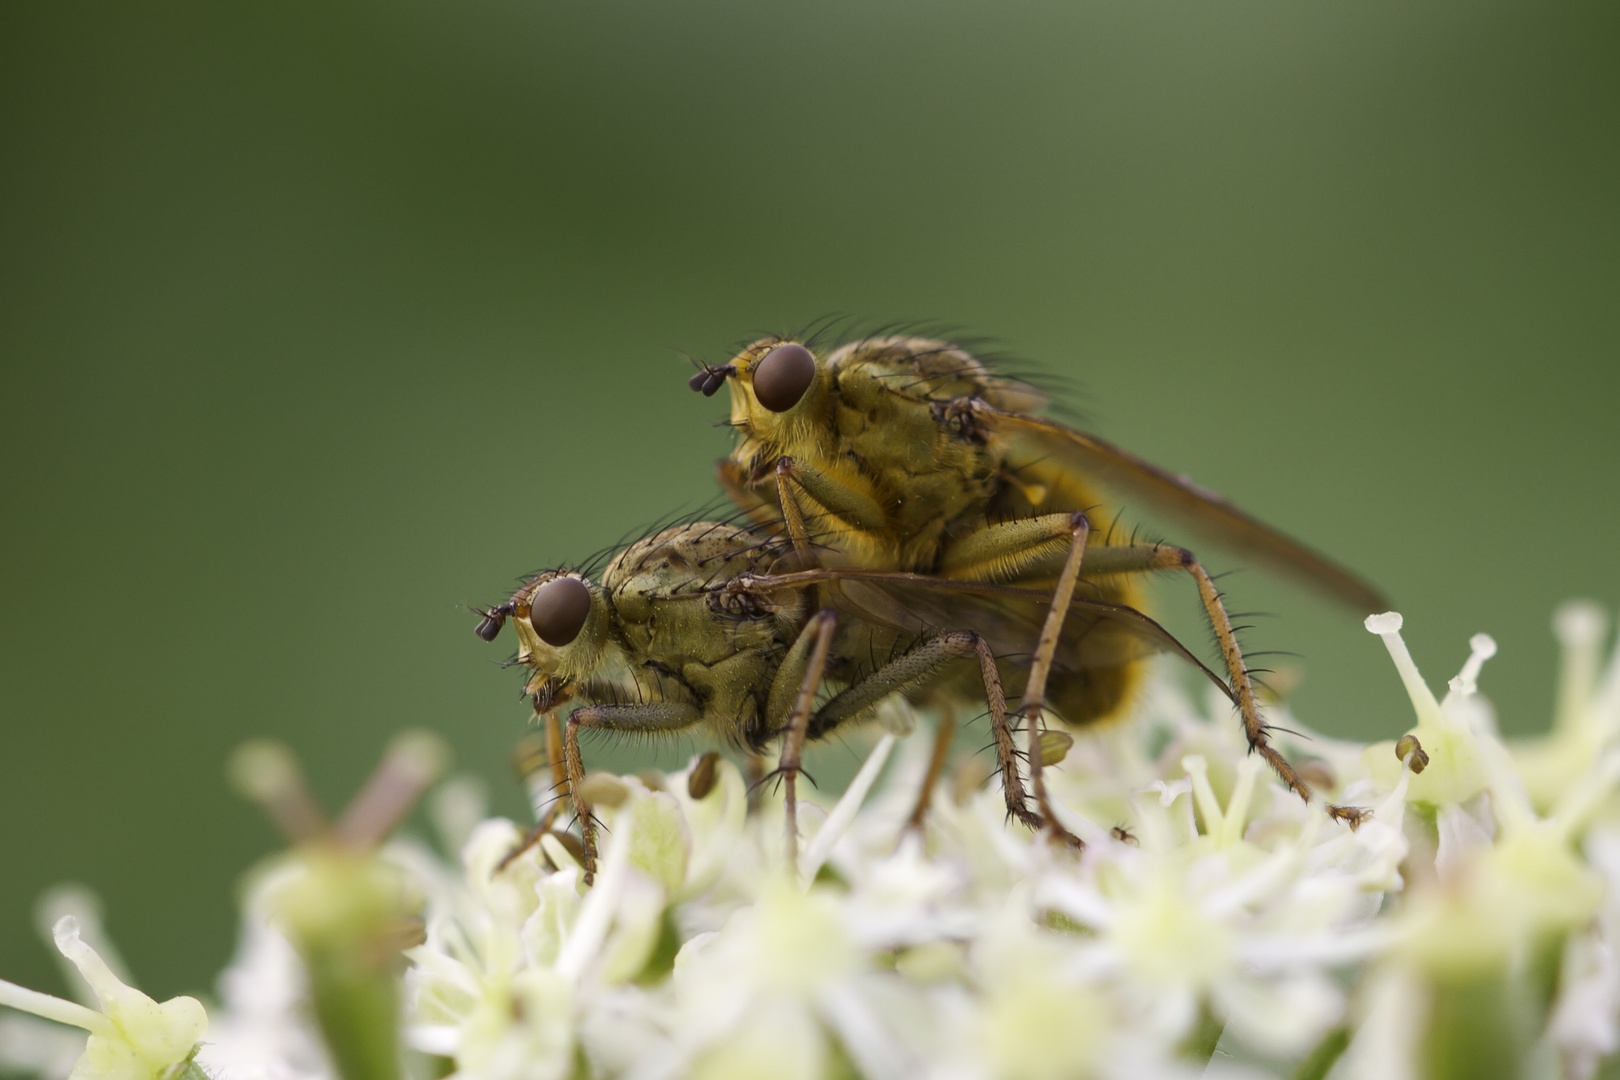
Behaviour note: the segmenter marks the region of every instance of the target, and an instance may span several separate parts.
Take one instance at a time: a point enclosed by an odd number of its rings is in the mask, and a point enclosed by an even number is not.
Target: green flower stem
[[[1323,1080],[1345,1051],[1350,1042],[1351,1032],[1347,1026],[1340,1026],[1328,1032],[1299,1064],[1290,1076],[1290,1080]]]
[[[401,1080],[401,1064],[398,1035],[400,996],[398,980],[392,973],[371,971],[348,962],[347,957],[327,955],[307,957],[316,1017],[339,1074],[346,1080]]]
[[[1438,981],[1432,991],[1429,1021],[1425,1035],[1423,1075],[1439,1080],[1511,1080],[1522,1076],[1526,1048],[1521,1018],[1514,1008],[1509,976],[1504,972],[1492,972],[1476,978]]]
[[[1190,1061],[1207,1064],[1213,1056],[1224,1030],[1224,1022],[1206,1002],[1201,1006],[1199,1017],[1195,1026],[1182,1041],[1179,1047],[1181,1056]]]
[[[295,855],[303,873],[282,887],[276,905],[289,937],[307,967],[316,1018],[343,1080],[399,1080],[402,1066],[399,1049],[400,977],[404,964],[402,949],[412,943],[410,914],[403,884],[394,870],[373,854],[311,844]]]

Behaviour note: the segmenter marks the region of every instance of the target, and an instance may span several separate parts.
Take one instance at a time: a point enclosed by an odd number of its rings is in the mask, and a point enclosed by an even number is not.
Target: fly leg
[[[1070,516],[1070,543],[1037,644],[1020,707],[1028,733],[1028,769],[1039,812],[1056,835],[1078,847],[1082,843],[1059,825],[1049,803],[1042,772],[1041,733],[1046,687],[1065,620],[1068,614],[1090,530],[1089,521],[1082,512]]]
[[[1268,736],[1269,728],[1260,715],[1252,680],[1220,592],[1192,552],[1182,548],[1157,544],[1104,546],[1094,547],[1087,565],[1088,575],[1166,570],[1184,570],[1192,576],[1213,629],[1227,669],[1251,752],[1258,754],[1290,789],[1309,803],[1311,796],[1310,787],[1281,753],[1271,743]],[[1356,826],[1366,817],[1366,811],[1360,808],[1331,805],[1326,809],[1332,818]]]
[[[556,712],[541,712],[537,709],[536,719],[541,723],[545,734],[546,759],[552,778],[552,798],[536,824],[496,867],[498,872],[535,845],[551,828],[560,810],[568,784],[561,733]]]
[[[939,718],[929,764],[918,794],[917,801],[907,823],[907,829],[921,832],[934,789],[946,766],[956,726],[955,709],[949,709]]]
[[[639,733],[670,732],[691,726],[702,720],[702,713],[695,705],[675,702],[659,702],[643,704],[610,704],[588,705],[577,708],[567,719],[563,753],[568,790],[577,816],[581,824],[584,853],[584,879],[587,886],[594,882],[597,859],[596,822],[589,803],[582,794],[584,771],[579,748],[579,728],[586,727]]]
[[[1060,573],[1073,547],[1075,513],[1062,512],[1015,519],[986,526],[949,542],[940,553],[938,571],[941,576],[956,580],[999,583],[1054,577]]]
[[[787,712],[783,743],[778,768],[764,779],[781,776],[785,789],[785,848],[788,864],[797,869],[797,778],[801,770],[801,756],[817,691],[824,673],[837,624],[836,615],[831,609],[824,609],[811,618],[783,660],[773,681],[767,705],[767,716],[771,721]],[[786,704],[791,692],[791,705]]]
[[[817,739],[841,723],[865,712],[887,695],[927,684],[950,661],[972,657],[977,658],[990,713],[993,738],[1008,814],[1038,831],[1047,823],[1040,816],[1028,809],[1026,792],[1017,767],[1018,756],[1006,708],[1005,697],[995,659],[987,643],[973,631],[957,631],[927,640],[892,660],[826,702],[813,718],[808,734]]]
[[[1172,545],[1094,545],[1085,553],[1085,577],[1183,569],[1193,577],[1217,639],[1249,744],[1298,795],[1309,800],[1309,787],[1268,739],[1268,727],[1260,716],[1251,678],[1222,597],[1192,552]],[[941,574],[961,580],[1002,582],[1018,578],[1042,578],[1058,573],[1060,585],[1074,548],[1059,544],[1062,521],[1071,515],[1049,514],[994,525],[959,539],[941,554]],[[1365,812],[1353,807],[1329,806],[1328,813],[1337,820],[1358,825]],[[1038,799],[1042,794],[1038,760],[1032,760],[1030,768]],[[1047,627],[1061,606],[1055,596]],[[1040,657],[1031,671],[1030,685],[1035,686]],[[1026,690],[1025,715],[1032,695]]]
[[[794,548],[801,570],[815,567],[817,563],[811,546],[802,510],[794,493],[790,479],[793,474],[793,460],[785,457],[777,462],[776,479],[779,499],[784,523]]]
[[[1045,788],[1040,751],[1042,720],[1048,682],[1089,539],[1091,525],[1083,512],[1045,514],[992,525],[958,539],[941,552],[940,573],[956,580],[997,582],[1056,574],[1057,579],[1035,651],[1020,708],[1029,733],[1028,765],[1031,783],[1039,812],[1059,836],[1078,846],[1080,841],[1058,826]]]
[[[783,456],[775,464],[777,486],[783,519],[805,569],[818,565],[811,551],[804,515],[793,489],[795,485],[829,517],[833,519],[836,527],[873,537],[881,537],[888,524],[883,508],[871,494],[794,458]],[[873,542],[881,548],[883,541],[879,539]]]
[[[773,719],[780,716],[780,694],[787,685],[782,679],[798,674],[800,662],[806,664],[800,677],[799,688],[789,716],[781,760],[775,773],[785,777],[787,845],[786,850],[790,865],[797,867],[796,778],[800,771],[800,755],[814,702],[814,694],[823,675],[837,619],[829,604],[829,586],[816,585],[812,594],[822,610],[806,627],[799,641],[806,641],[811,633],[816,635],[814,649],[805,661],[797,642],[778,671],[766,713]],[[795,484],[832,516],[861,532],[876,532],[884,527],[884,514],[874,498],[815,469],[784,455],[776,461],[776,486],[784,523],[793,544],[800,570],[820,565],[811,544]]]

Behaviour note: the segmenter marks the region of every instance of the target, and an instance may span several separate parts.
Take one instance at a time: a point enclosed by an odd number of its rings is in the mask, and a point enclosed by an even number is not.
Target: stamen
[[[1257,779],[1264,764],[1260,758],[1250,755],[1242,759],[1238,766],[1237,778],[1221,826],[1221,832],[1216,842],[1223,848],[1241,841]]]
[[[1439,723],[1441,714],[1439,703],[1425,683],[1400,634],[1404,619],[1397,611],[1367,616],[1364,624],[1367,630],[1381,637],[1396,667],[1421,722]]]
[[[1607,617],[1602,609],[1590,601],[1574,601],[1560,606],[1554,616],[1553,630],[1562,648],[1561,667],[1554,716],[1554,727],[1560,731],[1569,731],[1579,726],[1593,699],[1599,671],[1602,641],[1607,629]]]
[[[97,894],[84,885],[65,883],[49,888],[38,900],[35,910],[35,925],[43,939],[54,944],[56,927],[65,916],[77,919],[81,939],[96,951],[116,977],[126,985],[135,982],[121,955],[105,930],[102,905]],[[58,951],[65,980],[73,990],[73,997],[82,1004],[93,1006],[96,1000],[90,987],[76,968]]]
[[[103,1015],[82,1005],[40,992],[0,979],[0,1005],[67,1025],[74,1026],[104,1037],[117,1037],[117,1030],[114,1024]]]
[[[1448,683],[1450,689],[1445,704],[1450,702],[1454,696],[1461,698],[1471,696],[1476,693],[1478,676],[1484,662],[1496,654],[1497,646],[1493,638],[1486,634],[1481,633],[1473,636],[1470,640],[1471,654],[1460,673]]]
[[[1611,751],[1602,758],[1596,769],[1583,775],[1561,796],[1548,818],[1553,826],[1566,841],[1577,835],[1620,783],[1620,752]]]
[[[232,756],[227,770],[231,783],[243,797],[260,805],[285,836],[294,843],[311,841],[327,833],[329,826],[324,814],[309,790],[296,759],[290,750],[282,744],[268,740],[254,740],[240,746]]]
[[[878,742],[845,792],[829,815],[805,852],[801,881],[812,882],[837,841],[853,823],[861,806],[887,760],[896,740],[895,734],[886,733]]]
[[[1200,814],[1204,818],[1205,835],[1216,837],[1223,828],[1224,816],[1208,778],[1207,760],[1201,755],[1188,755],[1181,760],[1181,764],[1191,780],[1194,797]]]
[[[376,846],[396,827],[426,788],[434,782],[449,762],[449,750],[441,738],[428,732],[406,732],[394,740],[376,770],[345,811],[334,831],[344,843],[363,848]]]

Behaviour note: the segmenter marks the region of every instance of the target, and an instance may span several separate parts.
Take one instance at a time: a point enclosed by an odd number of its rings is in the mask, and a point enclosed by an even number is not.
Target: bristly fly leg
[[[810,542],[801,507],[794,493],[790,479],[793,473],[791,458],[783,458],[778,461],[776,474],[778,493],[785,525],[788,532],[801,569],[809,569],[818,565]]]
[[[1010,813],[1033,828],[1049,827],[1056,837],[1078,847],[1081,841],[1059,825],[1051,811],[1041,774],[1038,749],[1044,690],[1075,586],[1090,527],[1084,513],[1048,516],[1064,527],[1068,557],[1037,646],[1023,707],[1031,733],[1030,773],[1040,815],[1030,815],[1024,803],[1023,786],[1016,769],[1016,755],[1004,716],[995,725],[998,760]],[[804,568],[816,565],[795,488],[795,484],[840,518],[859,527],[876,528],[881,520],[881,509],[852,490],[784,456],[776,462],[777,487],[785,524]],[[870,698],[870,704],[902,685],[916,685],[922,677],[903,674],[908,659],[904,656],[889,667],[899,666],[892,674],[885,667],[832,701],[818,714],[816,735],[838,720],[826,711],[838,700],[870,684],[871,689],[890,686]],[[987,646],[971,633],[961,640],[973,640],[984,652],[981,661],[988,697],[1002,695],[1000,680]],[[990,548],[1029,543],[1031,538],[1002,535],[1005,530],[991,528]],[[920,820],[929,799],[935,772],[932,768],[912,820]],[[933,655],[932,647],[957,635],[946,635],[907,654],[916,659]],[[942,755],[948,752],[949,738],[943,735],[934,752],[942,769]],[[1053,521],[1041,520],[1036,527],[1050,532]]]
[[[1005,696],[995,658],[988,644],[976,633],[965,630],[946,633],[925,641],[887,663],[827,701],[812,720],[808,735],[817,739],[845,721],[861,715],[889,695],[926,685],[950,661],[972,657],[977,659],[991,719],[992,731],[1008,814],[1038,831],[1045,823],[1041,816],[1028,809],[1026,791],[1017,767],[1018,756],[1007,712]],[[920,794],[921,805],[925,808],[931,785]]]
[[[949,709],[939,717],[934,735],[934,741],[928,766],[912,812],[907,821],[906,830],[920,833],[923,829],[926,816],[932,801],[932,794],[947,765],[956,726],[955,709]]]
[[[597,866],[596,822],[590,804],[582,795],[584,772],[579,746],[578,728],[584,727],[643,733],[676,731],[700,723],[702,711],[692,703],[656,702],[643,704],[603,704],[582,706],[574,710],[567,719],[564,752],[568,788],[575,812],[581,824],[585,860],[584,879],[586,886],[594,882]]]
[[[551,830],[568,791],[568,781],[560,727],[555,711],[544,710],[538,698],[535,703],[536,721],[541,724],[544,734],[547,766],[551,772],[553,797],[537,822],[518,844],[496,866],[497,873],[539,842],[542,837]]]
[[[1162,544],[1097,546],[1090,551],[1086,568],[1088,575],[1171,570],[1184,570],[1194,579],[1205,611],[1214,631],[1236,697],[1245,735],[1252,751],[1260,756],[1289,788],[1309,803],[1312,790],[1289,762],[1269,741],[1269,727],[1261,717],[1250,673],[1220,592],[1193,553],[1184,548]],[[1330,817],[1356,828],[1369,814],[1364,808],[1330,805],[1326,809]]]
[[[1040,813],[1055,836],[1079,848],[1084,844],[1059,824],[1049,802],[1042,773],[1041,736],[1046,686],[1077,581],[1090,530],[1089,521],[1083,513],[1074,513],[1070,521],[1072,539],[1036,647],[1020,708],[1028,734],[1027,758],[1032,787]]]
[[[816,695],[826,668],[837,624],[836,613],[825,608],[812,617],[784,661],[781,675],[800,670],[798,659],[803,657],[802,675],[798,681],[783,733],[782,749],[777,769],[763,779],[782,777],[784,786],[785,848],[787,864],[797,872],[798,835],[797,826],[797,778],[802,769],[802,750],[809,728]],[[779,675],[777,684],[773,686],[772,698],[779,703],[786,685]],[[776,709],[769,709],[770,715],[781,715]]]

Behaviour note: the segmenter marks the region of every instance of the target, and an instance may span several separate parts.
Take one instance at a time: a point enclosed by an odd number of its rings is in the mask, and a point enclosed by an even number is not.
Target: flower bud
[[[1064,731],[1048,730],[1041,733],[1039,744],[1042,768],[1054,766],[1064,760],[1074,743],[1073,737]]]

